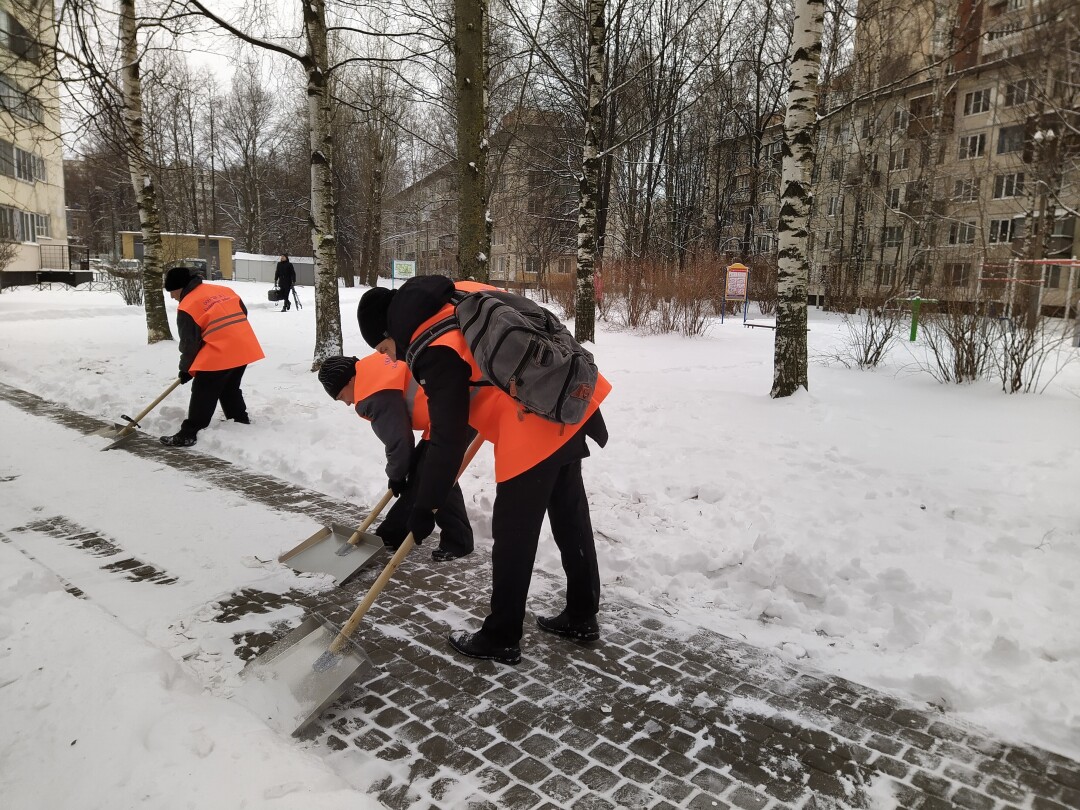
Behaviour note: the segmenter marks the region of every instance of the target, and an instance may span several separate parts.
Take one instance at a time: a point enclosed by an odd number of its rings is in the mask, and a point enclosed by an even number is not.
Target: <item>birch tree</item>
[[[807,368],[807,292],[809,276],[808,227],[812,198],[811,175],[813,170],[816,135],[817,79],[821,57],[821,44],[824,16],[824,0],[796,0],[790,54],[788,94],[783,152],[781,206],[778,233],[777,327],[775,331],[773,398],[790,396],[800,388],[808,389]]]
[[[248,44],[288,57],[303,67],[306,79],[307,115],[310,174],[309,222],[315,274],[315,337],[312,370],[318,369],[327,357],[341,354],[343,350],[338,279],[333,186],[333,150],[329,47],[325,0],[301,0],[303,49],[294,49],[254,35],[225,20],[198,0],[191,0],[191,5],[197,12]]]
[[[576,302],[575,313],[575,338],[581,342],[595,342],[595,261],[601,161],[599,135],[603,126],[603,109],[606,29],[606,0],[587,0],[586,12],[587,32],[586,96],[587,100],[584,137],[582,169],[579,179],[579,199]]]
[[[457,151],[459,182],[458,267],[462,277],[487,282],[489,274],[490,238],[487,205],[487,157],[486,118],[487,114],[486,61],[487,0],[456,0],[454,48],[455,62],[455,86],[457,121]]]

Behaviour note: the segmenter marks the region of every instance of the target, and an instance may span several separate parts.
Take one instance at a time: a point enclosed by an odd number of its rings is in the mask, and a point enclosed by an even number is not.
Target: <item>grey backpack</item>
[[[592,354],[580,345],[558,318],[526,297],[508,292],[492,290],[467,293],[455,291],[450,300],[455,306],[454,314],[432,325],[410,344],[405,359],[408,365],[437,338],[455,329],[460,329],[484,379],[482,383],[497,386],[529,411],[549,421],[565,424],[577,424],[583,420],[595,389],[598,373]]]

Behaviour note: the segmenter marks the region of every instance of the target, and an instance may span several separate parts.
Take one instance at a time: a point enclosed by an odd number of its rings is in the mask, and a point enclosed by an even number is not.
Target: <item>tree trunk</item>
[[[781,210],[779,225],[777,328],[775,332],[773,398],[789,396],[801,388],[807,389],[807,292],[809,273],[807,250],[809,214],[812,200],[811,180],[816,137],[817,76],[820,63],[825,0],[795,0],[793,34],[790,50],[789,82],[783,151]]]
[[[307,76],[310,160],[310,224],[315,276],[315,313],[316,333],[312,369],[318,369],[327,357],[342,354],[342,336],[338,282],[332,171],[333,145],[331,122],[331,98],[329,90],[327,31],[324,0],[305,0],[303,7],[305,32],[308,49],[304,64]]]
[[[173,339],[164,302],[162,282],[160,219],[154,184],[146,156],[143,126],[142,93],[138,52],[135,0],[120,0],[120,20],[119,31],[123,62],[122,80],[123,90],[123,109],[128,167],[137,204],[142,233],[144,253],[142,273],[148,344]]]
[[[580,192],[579,203],[575,337],[579,342],[595,342],[595,290],[594,281],[601,158],[599,152],[599,134],[603,126],[603,108],[602,104],[604,85],[606,0],[587,0],[587,35],[588,55],[586,69],[587,108],[586,112],[582,171],[579,181]]]
[[[455,73],[457,104],[457,144],[459,175],[458,220],[458,266],[461,277],[486,283],[489,278],[490,237],[487,222],[487,181],[486,177],[487,143],[485,132],[487,107],[485,57],[487,0],[455,0]]]

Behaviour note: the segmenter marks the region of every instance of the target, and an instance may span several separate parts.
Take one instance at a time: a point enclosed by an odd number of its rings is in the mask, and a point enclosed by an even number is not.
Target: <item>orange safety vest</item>
[[[426,394],[412,376],[404,361],[394,361],[378,352],[356,361],[355,368],[354,393],[354,405],[380,391],[387,390],[400,391],[404,397],[408,408],[413,429],[422,431],[426,439],[430,433],[430,419]]]
[[[261,359],[265,356],[242,308],[239,296],[228,287],[203,282],[187,293],[179,303],[178,309],[192,317],[201,330],[202,344],[189,370],[193,373],[200,371],[216,371],[240,367]]]
[[[492,385],[478,386],[470,404],[469,423],[486,440],[494,445],[496,482],[501,482],[514,478],[549,457],[580,430],[610,392],[611,384],[600,374],[590,404],[582,421],[574,425],[565,425],[552,422],[528,412],[505,392]],[[431,345],[448,346],[471,366],[470,380],[477,383],[483,379],[477,363],[460,330],[455,329],[434,340]],[[454,304],[448,303],[416,329],[411,339],[415,339],[432,325],[453,313]],[[493,286],[475,282],[455,282],[455,289],[465,292],[499,289]]]

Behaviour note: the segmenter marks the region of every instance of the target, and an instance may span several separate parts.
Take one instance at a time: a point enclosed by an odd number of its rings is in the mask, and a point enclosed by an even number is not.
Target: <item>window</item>
[[[1005,96],[1004,107],[1010,107],[1025,103],[1034,93],[1034,83],[1029,79],[1022,79],[1021,81],[1007,84],[1005,90]]]
[[[978,199],[981,185],[981,180],[978,178],[969,178],[955,181],[953,197],[954,200],[964,202],[971,202]]]
[[[993,244],[1008,243],[1017,238],[1017,226],[1018,220],[1010,219],[994,219],[989,221],[989,232],[988,241]]]
[[[901,203],[901,187],[895,187],[888,190],[887,200],[889,208],[895,210],[899,208]]]
[[[909,150],[905,148],[904,149],[892,150],[890,153],[890,159],[889,168],[891,172],[908,168],[909,156]]]
[[[922,197],[922,184],[918,181],[914,181],[904,184],[904,198],[908,203],[918,202]]]
[[[560,257],[558,261],[558,272],[561,274],[568,274],[574,270],[576,265],[576,259],[569,257]]]
[[[823,248],[826,250],[830,249],[831,242],[832,238],[832,231],[826,231],[824,235]]]
[[[14,115],[39,123],[43,123],[43,110],[41,104],[31,96],[20,89],[14,81],[6,76],[0,75],[0,108]]]
[[[990,88],[985,88],[966,93],[964,99],[964,116],[987,112],[990,108]]]
[[[968,286],[970,277],[970,265],[966,263],[948,263],[944,265],[945,282],[952,286],[957,287],[963,287]]]
[[[44,159],[18,148],[14,146],[14,176],[18,179],[30,182],[46,179]],[[0,164],[4,163],[3,159],[0,159]],[[5,171],[8,176],[13,176]]]
[[[40,60],[40,49],[37,43],[24,26],[15,19],[10,12],[0,11],[0,43],[17,56],[37,64]]]
[[[18,224],[21,220],[19,212],[14,209],[6,207],[0,207],[0,240],[9,241],[20,241],[19,237],[20,229]]]
[[[994,199],[1003,199],[1022,195],[1024,192],[1024,184],[1025,178],[1024,173],[1013,173],[995,176],[993,196]]]
[[[526,260],[526,273],[539,274],[541,270],[541,263],[539,257],[528,257]]]
[[[835,216],[839,210],[839,196],[831,196],[828,203],[827,214],[829,216]]]
[[[1016,126],[1002,127],[999,131],[999,135],[997,149],[997,154],[1006,154],[1021,151],[1023,148],[1025,140],[1024,125],[1014,125]]]
[[[16,233],[16,241],[35,242],[40,238],[50,238],[50,223],[49,216],[30,212],[16,212],[16,219],[21,219],[21,233]]]
[[[907,130],[909,124],[910,116],[908,109],[903,107],[895,109],[893,116],[893,129],[899,131]]]
[[[736,189],[739,191],[744,191],[750,189],[750,179],[749,175],[739,175],[736,180]]]
[[[896,283],[896,267],[880,266],[876,270],[875,277],[877,285],[891,287]]]
[[[772,251],[772,237],[768,234],[755,236],[755,242],[756,252],[760,254],[766,254]]]
[[[903,225],[883,227],[881,237],[881,245],[884,247],[897,247],[901,245],[903,241]]]
[[[1072,238],[1074,234],[1075,222],[1075,218],[1066,216],[1054,220],[1051,236],[1055,238]]]
[[[860,134],[862,139],[866,139],[870,138],[873,132],[873,118],[869,116],[862,118]]]
[[[967,222],[955,222],[950,225],[948,240],[949,245],[973,244],[975,240],[976,229],[973,221]]]
[[[1007,11],[1012,11],[1021,10],[1026,7],[1026,0],[1007,0]]]
[[[1053,289],[1058,289],[1061,285],[1061,267],[1056,265],[1049,267],[1046,274],[1046,287]]]
[[[771,206],[764,205],[759,207],[759,221],[763,224],[767,224],[773,217],[773,212]]]
[[[830,162],[829,179],[835,181],[841,179],[843,171],[843,160],[833,160]]]
[[[978,133],[978,134],[960,137],[959,141],[958,158],[962,160],[967,159],[974,159],[982,156],[985,149],[986,137],[985,133]]]

